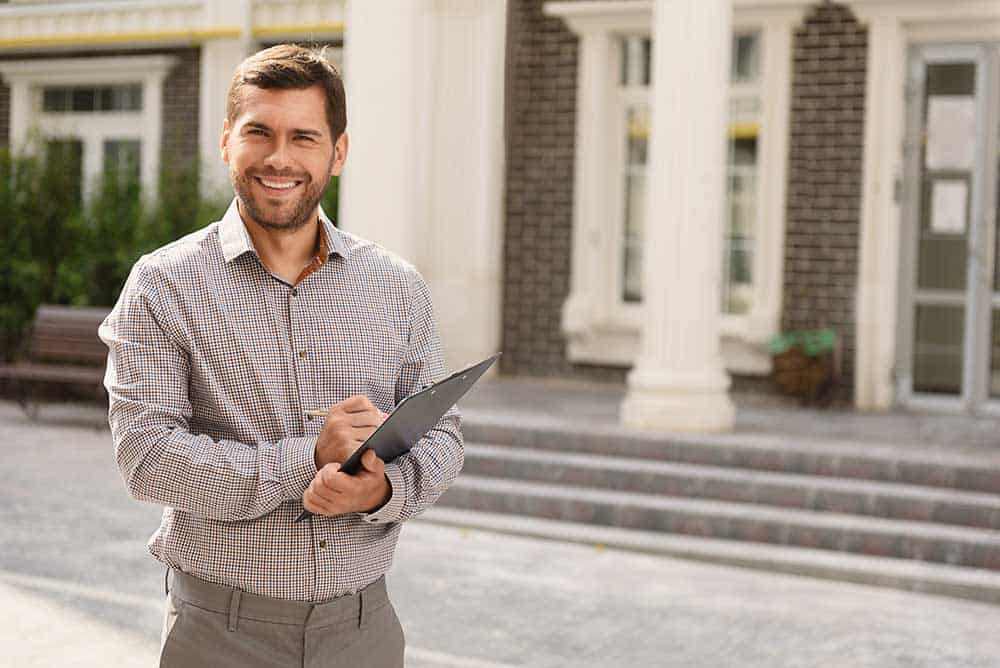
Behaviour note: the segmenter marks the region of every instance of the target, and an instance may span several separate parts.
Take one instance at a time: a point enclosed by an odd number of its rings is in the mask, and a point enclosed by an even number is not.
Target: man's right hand
[[[386,416],[363,395],[355,395],[330,407],[321,432],[318,437],[315,452],[315,463],[318,470],[330,463],[342,464],[381,424]]]

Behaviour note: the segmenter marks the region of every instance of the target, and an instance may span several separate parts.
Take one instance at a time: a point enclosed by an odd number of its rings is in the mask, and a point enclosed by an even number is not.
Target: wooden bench
[[[20,404],[27,414],[33,418],[37,416],[37,405],[34,401],[37,386],[44,383],[68,386],[91,387],[98,399],[104,399],[103,379],[108,350],[97,334],[98,327],[111,310],[106,308],[41,305],[37,310],[26,341],[25,352],[16,363],[0,366],[0,378],[14,381]]]

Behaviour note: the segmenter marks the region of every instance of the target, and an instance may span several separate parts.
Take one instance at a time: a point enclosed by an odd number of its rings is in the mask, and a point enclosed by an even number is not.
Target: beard
[[[293,232],[304,226],[312,219],[329,183],[314,183],[308,173],[301,175],[258,172],[249,170],[241,174],[230,165],[230,176],[235,191],[248,217],[265,229]],[[295,188],[302,187],[302,192],[297,199],[284,201],[272,200],[264,194],[254,195],[255,177],[292,177],[303,182]],[[332,159],[326,173],[333,167]]]

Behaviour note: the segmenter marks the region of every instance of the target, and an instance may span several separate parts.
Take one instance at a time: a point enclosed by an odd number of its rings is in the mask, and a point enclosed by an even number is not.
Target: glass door
[[[907,138],[905,146],[905,171],[902,187],[904,225],[902,238],[899,360],[897,364],[898,398],[906,405],[957,410],[980,410],[993,397],[1000,398],[1000,273],[995,271],[997,126],[997,48],[984,45],[933,46],[915,47],[911,53],[907,100]]]

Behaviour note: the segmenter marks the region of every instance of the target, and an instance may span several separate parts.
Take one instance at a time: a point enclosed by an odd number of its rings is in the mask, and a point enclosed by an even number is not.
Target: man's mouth
[[[253,178],[268,191],[278,194],[287,193],[304,182],[301,180],[254,176]]]

